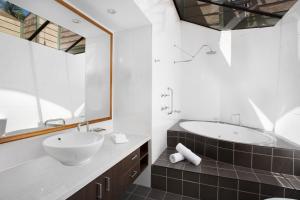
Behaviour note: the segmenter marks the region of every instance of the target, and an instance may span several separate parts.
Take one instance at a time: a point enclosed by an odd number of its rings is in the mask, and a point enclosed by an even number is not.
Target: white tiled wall
[[[198,26],[184,22],[183,21],[181,26],[182,32],[182,45],[191,52],[198,46],[204,44],[208,44],[217,50],[217,54],[212,56],[201,55],[191,63],[185,63],[181,75],[183,77],[182,88],[184,95],[182,95],[183,114],[184,118],[197,119],[219,119],[230,122],[232,114],[240,113],[242,124],[271,130],[276,126],[276,133],[296,143],[300,144],[299,135],[300,113],[299,109],[300,101],[299,78],[300,72],[299,63],[300,55],[299,51],[300,45],[300,22],[299,18],[300,4],[298,1],[276,26],[268,28],[227,31],[217,32]]]

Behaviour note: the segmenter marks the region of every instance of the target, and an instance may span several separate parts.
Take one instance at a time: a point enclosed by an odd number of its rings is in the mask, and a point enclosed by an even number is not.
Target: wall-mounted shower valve
[[[161,94],[161,98],[167,97],[171,95],[168,94]]]
[[[169,107],[167,106],[163,106],[165,107],[161,107],[161,111],[167,110]]]

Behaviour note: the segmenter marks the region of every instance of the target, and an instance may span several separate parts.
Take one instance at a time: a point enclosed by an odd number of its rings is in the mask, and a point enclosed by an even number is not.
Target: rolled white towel
[[[169,157],[170,162],[172,163],[176,163],[181,161],[184,160],[184,156],[182,154],[178,153],[173,153],[175,154],[171,154]]]
[[[200,164],[201,160],[201,158],[195,154],[189,149],[180,143],[178,143],[176,147],[176,149],[179,153],[183,155],[185,159],[186,159],[190,162],[197,166]]]

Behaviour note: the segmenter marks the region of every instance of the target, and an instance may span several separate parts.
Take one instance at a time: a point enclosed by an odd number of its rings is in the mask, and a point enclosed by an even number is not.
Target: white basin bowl
[[[70,166],[81,165],[88,163],[95,154],[102,146],[104,140],[103,136],[96,133],[88,132],[75,132],[73,133],[61,134],[53,136],[48,138],[43,141],[43,146],[46,152],[51,156],[62,163],[62,164]]]

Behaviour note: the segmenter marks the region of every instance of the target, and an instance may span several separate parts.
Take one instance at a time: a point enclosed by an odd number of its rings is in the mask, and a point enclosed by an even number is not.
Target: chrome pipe
[[[173,104],[173,93],[174,93],[172,88],[168,87],[168,91],[170,92],[170,102],[171,100],[170,108],[170,112],[169,110],[168,115],[169,115],[173,114],[173,109],[174,111]]]

